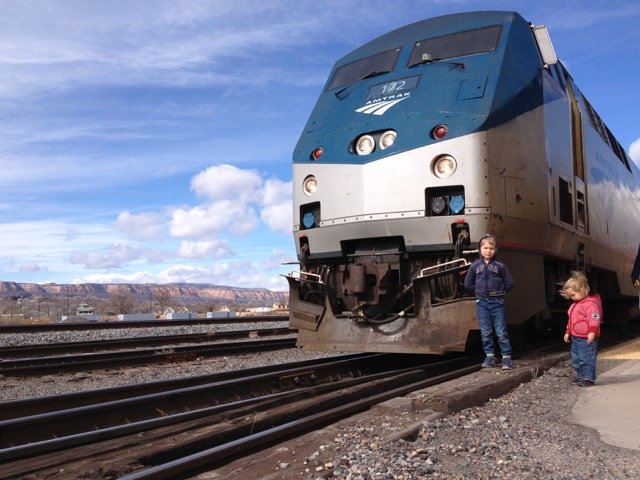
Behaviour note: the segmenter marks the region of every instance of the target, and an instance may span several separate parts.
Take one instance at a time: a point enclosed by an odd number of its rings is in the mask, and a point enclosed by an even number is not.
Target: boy
[[[465,288],[470,291],[475,291],[477,310],[477,316],[479,323],[483,347],[486,357],[482,365],[483,368],[497,366],[493,336],[494,330],[498,339],[502,360],[502,369],[509,370],[513,368],[511,356],[512,351],[507,329],[507,324],[504,299],[506,292],[512,289],[514,284],[511,274],[505,264],[496,260],[495,256],[497,252],[497,241],[495,235],[487,234],[479,239],[480,258],[473,262],[467,272],[465,279]]]

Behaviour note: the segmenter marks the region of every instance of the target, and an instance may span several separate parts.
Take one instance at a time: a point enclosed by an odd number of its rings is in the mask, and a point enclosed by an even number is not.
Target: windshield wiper
[[[350,93],[352,87],[357,84],[363,80],[367,79],[384,74],[388,73],[392,70],[383,70],[379,71],[374,71],[370,72],[334,93],[337,99],[343,99],[347,97]]]
[[[425,52],[422,56],[421,60],[409,66],[409,68],[413,68],[417,66],[428,64],[436,63],[452,65],[455,69],[458,67],[464,69],[465,67],[464,63],[458,62],[447,61],[440,58],[435,58],[429,54]]]

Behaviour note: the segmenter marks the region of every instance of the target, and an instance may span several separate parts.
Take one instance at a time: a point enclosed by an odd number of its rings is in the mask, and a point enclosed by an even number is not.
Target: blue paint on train
[[[294,151],[294,163],[308,162],[314,149],[322,146],[324,153],[317,163],[363,164],[439,141],[429,134],[434,126],[443,123],[448,125],[448,139],[493,128],[543,104],[543,92],[540,74],[542,62],[528,24],[519,14],[512,12],[478,12],[452,15],[421,21],[386,34],[360,47],[337,62]],[[354,141],[358,136],[369,132],[378,133],[391,128],[398,133],[396,141],[390,149],[377,149],[369,155],[357,155],[354,150]]]

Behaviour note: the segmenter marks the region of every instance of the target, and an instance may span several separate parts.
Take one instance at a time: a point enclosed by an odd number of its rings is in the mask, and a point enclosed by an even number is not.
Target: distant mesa
[[[288,292],[271,291],[265,288],[246,288],[200,284],[177,283],[173,284],[99,284],[95,283],[77,284],[62,284],[50,283],[44,284],[5,282],[0,282],[0,297],[24,298],[45,297],[50,300],[63,298],[85,300],[93,298],[100,299],[106,299],[119,295],[125,295],[142,301],[150,298],[169,297],[173,300],[191,304],[212,302],[242,304],[258,304],[271,305],[278,302],[286,302],[288,298]]]

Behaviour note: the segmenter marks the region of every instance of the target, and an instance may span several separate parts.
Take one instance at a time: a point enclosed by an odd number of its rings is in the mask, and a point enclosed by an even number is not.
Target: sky
[[[171,0],[0,0],[0,281],[28,283],[199,283],[286,291],[284,274],[294,270],[295,251],[292,234],[291,165],[292,151],[335,61],[369,40],[408,23],[451,13],[482,10],[515,10],[532,23],[548,27],[557,54],[581,90],[636,163],[640,158],[640,0],[508,0],[504,1],[438,0],[213,0],[209,1]]]

